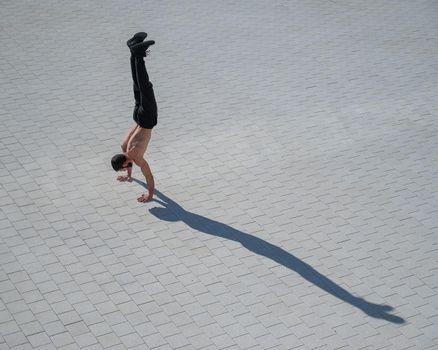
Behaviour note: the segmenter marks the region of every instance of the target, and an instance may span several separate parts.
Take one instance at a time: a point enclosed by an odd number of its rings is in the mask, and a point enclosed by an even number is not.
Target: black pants
[[[149,80],[149,77],[145,65],[143,57],[135,57],[131,55],[131,69],[133,81],[133,86],[135,102],[135,105],[133,113],[133,119],[141,128],[152,129],[157,123],[157,107],[152,84]]]

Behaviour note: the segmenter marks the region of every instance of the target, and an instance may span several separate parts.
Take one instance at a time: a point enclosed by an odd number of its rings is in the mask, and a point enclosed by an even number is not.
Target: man
[[[127,171],[127,176],[118,176],[117,180],[121,182],[131,181],[132,167],[132,163],[135,163],[141,170],[146,179],[147,185],[148,193],[143,194],[136,199],[140,202],[145,202],[152,199],[154,192],[154,179],[150,168],[143,156],[146,150],[151,137],[152,129],[157,123],[157,107],[152,84],[149,80],[149,77],[145,66],[144,59],[147,55],[147,49],[156,42],[151,41],[142,42],[148,35],[143,32],[139,32],[126,42],[131,52],[131,67],[135,104],[133,115],[135,123],[124,139],[121,145],[123,154],[116,154],[112,159],[111,163],[115,171]]]

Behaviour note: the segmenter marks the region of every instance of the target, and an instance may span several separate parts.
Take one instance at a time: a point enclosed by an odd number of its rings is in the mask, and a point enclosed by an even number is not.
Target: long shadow
[[[184,210],[180,205],[173,201],[158,190],[154,190],[157,197],[161,200],[153,199],[164,207],[156,207],[149,209],[152,214],[161,220],[173,222],[181,221],[197,231],[235,241],[240,243],[249,250],[255,253],[266,257],[294,271],[310,282],[341,300],[350,304],[372,317],[399,324],[405,323],[404,319],[388,313],[393,310],[392,306],[376,304],[368,302],[362,298],[354,296],[349,292],[321,274],[309,265],[281,248],[267,242],[259,238],[233,228],[227,225]],[[144,183],[138,180],[132,179],[136,182],[146,187]]]

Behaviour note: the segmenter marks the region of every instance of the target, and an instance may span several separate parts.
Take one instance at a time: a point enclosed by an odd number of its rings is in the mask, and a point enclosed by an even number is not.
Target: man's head
[[[126,169],[132,167],[132,160],[128,158],[125,154],[117,154],[113,156],[111,162],[112,166],[115,171],[121,171],[128,170]]]

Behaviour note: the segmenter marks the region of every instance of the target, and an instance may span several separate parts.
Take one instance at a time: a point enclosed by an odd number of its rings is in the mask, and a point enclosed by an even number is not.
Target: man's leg
[[[135,105],[138,106],[139,106],[141,101],[140,96],[140,91],[137,79],[136,68],[135,61],[135,57],[132,55],[131,54],[130,60],[132,77],[133,81],[133,89],[135,101]]]
[[[143,57],[135,57],[135,67],[137,79],[137,82],[140,94],[140,105],[142,110],[140,110],[140,114],[142,114],[143,123],[142,127],[151,128],[157,124],[157,107],[152,84],[149,79],[149,77],[145,65]]]
[[[148,74],[145,65],[143,57],[135,57],[135,65],[137,77],[137,82],[140,93],[140,103],[143,107],[148,109],[148,110],[152,109],[156,109],[156,103],[152,83],[150,82]]]
[[[135,65],[135,57],[131,54],[130,62],[131,66],[131,70],[133,82],[133,89],[135,101],[135,105],[133,113],[133,117],[134,121],[138,124],[138,111],[141,101],[140,95],[140,91],[138,86],[136,70]],[[147,37],[147,33],[143,32],[138,32],[131,38],[127,42],[127,46],[130,48],[135,45],[140,43]]]

